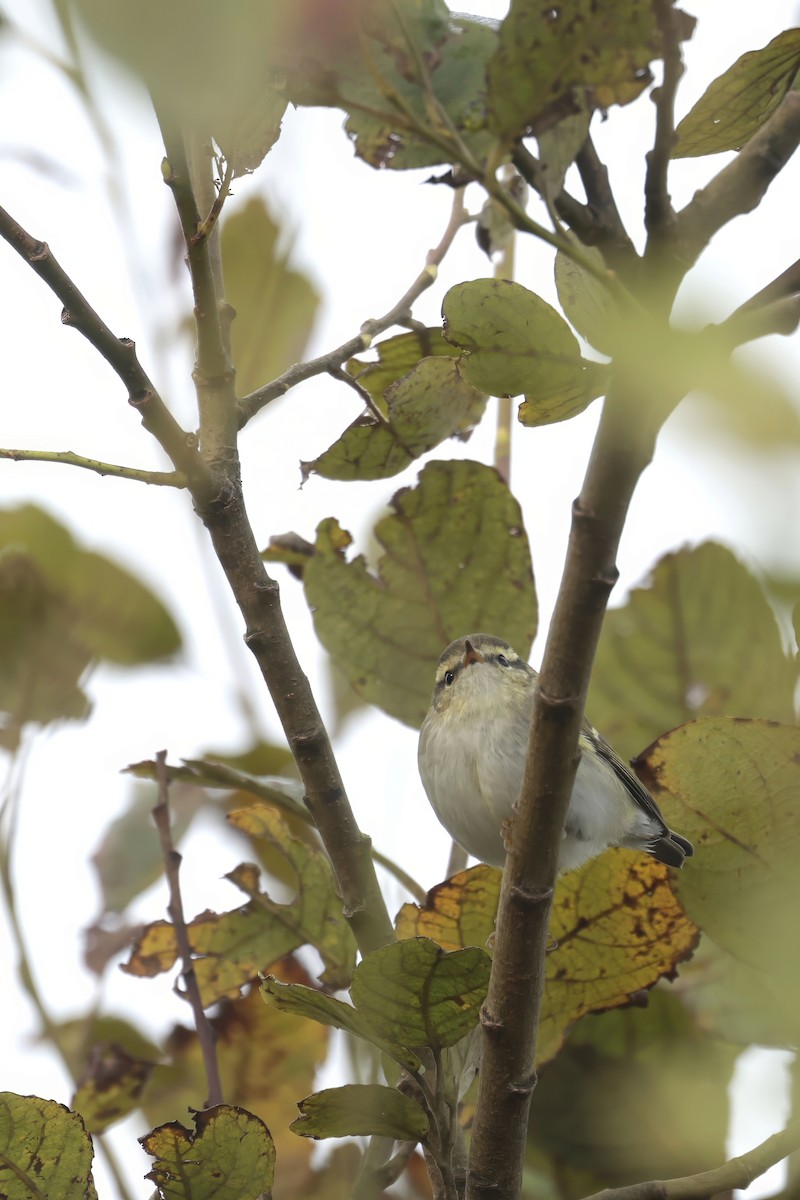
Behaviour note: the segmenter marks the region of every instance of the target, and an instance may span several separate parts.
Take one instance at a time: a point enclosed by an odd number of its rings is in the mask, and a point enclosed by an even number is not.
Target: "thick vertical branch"
[[[549,917],[556,876],[558,851],[578,759],[578,740],[593,659],[608,597],[616,579],[616,553],[631,497],[640,475],[652,456],[655,429],[642,429],[641,410],[620,390],[608,398],[580,497],[574,505],[572,528],[563,578],[547,642],[534,707],[526,770],[503,878],[490,988],[482,1014],[484,1051],[467,1189],[468,1200],[516,1200],[520,1192],[528,1114],[535,1081],[536,1034],[544,984]]]

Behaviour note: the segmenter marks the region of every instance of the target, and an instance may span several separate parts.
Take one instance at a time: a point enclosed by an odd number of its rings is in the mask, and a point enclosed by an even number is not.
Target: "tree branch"
[[[235,375],[221,321],[220,306],[222,299],[215,281],[209,242],[216,226],[207,234],[201,233],[201,221],[196,202],[184,140],[180,133],[159,118],[167,156],[163,166],[164,180],[172,191],[187,249],[187,258],[194,300],[194,313],[197,330],[197,354],[193,374],[198,402],[200,446],[202,455],[209,464],[238,462],[236,446],[237,427],[236,420]]]
[[[194,961],[184,914],[179,875],[182,857],[173,845],[170,822],[168,784],[166,765],[166,751],[159,751],[155,758],[159,801],[152,814],[159,836],[169,892],[168,912],[171,919],[181,960],[185,994],[192,1008],[197,1036],[203,1059],[208,1089],[205,1107],[213,1107],[224,1102],[216,1050],[216,1041],[213,1029],[205,1013],[194,969]]]
[[[47,244],[31,237],[4,209],[0,207],[0,234],[47,284],[63,304],[62,322],[77,329],[110,365],[128,390],[128,402],[139,412],[143,425],[156,439],[165,451],[178,471],[182,472],[200,492],[209,481],[197,449],[195,437],[180,428],[137,359],[134,342],[126,338],[117,338],[88,303],[52,254]]]
[[[609,180],[607,168],[599,157],[590,135],[576,157],[576,163],[586,195],[589,209],[595,221],[596,231],[592,242],[603,254],[609,265],[615,270],[630,284],[639,266],[639,257],[620,216]]]
[[[729,221],[756,208],[774,179],[790,159],[800,142],[800,92],[790,90],[776,111],[727,166],[677,214],[675,232],[675,243],[681,262],[681,278],[694,263],[715,234]]]
[[[554,205],[559,216],[578,236],[584,245],[594,245],[597,232],[597,223],[595,215],[588,206],[584,205],[563,188],[554,199]],[[546,191],[539,160],[521,143],[516,147],[512,156],[512,161],[518,172],[543,199]]]
[[[581,493],[573,508],[573,520],[563,578],[548,637],[534,706],[526,767],[503,877],[489,990],[482,1014],[484,1048],[467,1186],[467,1200],[516,1200],[520,1192],[529,1107],[535,1082],[535,1042],[544,981],[549,918],[563,828],[578,759],[578,740],[590,674],[607,600],[617,576],[615,558],[628,507],[639,476],[652,457],[657,423],[644,427],[641,404],[618,387],[608,395]]]
[[[745,1154],[734,1158],[717,1168],[691,1176],[662,1181],[654,1181],[613,1189],[605,1189],[590,1196],[586,1200],[699,1200],[736,1189],[745,1189],[764,1172],[800,1147],[800,1123],[795,1122]]]
[[[661,35],[663,55],[663,77],[661,86],[654,90],[651,97],[656,107],[656,129],[653,149],[646,154],[645,203],[645,226],[650,238],[658,240],[668,239],[675,225],[675,215],[668,188],[668,172],[675,139],[674,104],[677,88],[684,71],[680,40],[679,19],[671,0],[655,0],[654,13]]]
[[[240,479],[233,381],[222,324],[222,297],[217,294],[211,256],[217,230],[208,238],[197,238],[198,214],[182,138],[167,128],[164,139],[169,163],[164,178],[173,191],[187,247],[187,258],[194,296],[197,333],[197,365],[194,374],[200,408],[202,451],[213,467],[214,491],[201,494],[192,491],[196,511],[206,527],[216,554],[245,623],[245,641],[254,656],[269,691],[306,791],[305,801],[330,858],[342,893],[343,909],[363,954],[393,940],[394,932],[376,876],[369,838],[361,833],[350,806],[326,730],[307,679],[300,666],[281,609],[278,583],[267,574],[246,511]]]
[[[133,480],[153,485],[186,488],[188,484],[187,476],[181,471],[165,472],[151,471],[107,463],[85,457],[69,451],[46,451],[40,450],[0,448],[0,458],[16,461],[38,461],[71,465],[89,470],[101,475]]]
[[[318,358],[294,365],[273,381],[242,398],[238,405],[238,425],[240,429],[261,409],[305,380],[324,373],[332,374],[353,356],[369,349],[375,337],[397,324],[403,323],[410,318],[413,305],[436,280],[439,267],[460,228],[472,219],[464,209],[463,187],[456,189],[447,225],[438,245],[428,252],[424,268],[401,298],[384,316],[364,322],[358,335]]]

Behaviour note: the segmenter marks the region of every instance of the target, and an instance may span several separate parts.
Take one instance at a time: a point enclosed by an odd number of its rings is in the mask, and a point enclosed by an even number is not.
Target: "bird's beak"
[[[465,643],[465,652],[463,662],[465,667],[473,663],[480,663],[485,661],[485,657],[476,650],[472,645],[468,639]]]

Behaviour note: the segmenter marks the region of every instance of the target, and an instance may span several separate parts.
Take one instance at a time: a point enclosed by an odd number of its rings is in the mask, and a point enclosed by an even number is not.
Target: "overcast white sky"
[[[31,750],[16,857],[19,902],[39,980],[57,1017],[86,1008],[95,984],[80,966],[80,930],[97,915],[97,892],[87,861],[105,826],[124,804],[128,787],[119,769],[166,746],[173,760],[209,748],[236,750],[246,737],[234,697],[246,688],[266,734],[278,739],[278,725],[240,636],[240,624],[184,495],[58,466],[0,463],[0,505],[32,500],[50,509],[93,549],[107,553],[140,574],[170,603],[181,623],[187,649],[175,667],[129,673],[100,669],[88,685],[96,707],[89,723],[46,733]],[[132,85],[98,76],[97,96],[116,139],[130,223],[123,252],[101,149],[83,106],[61,74],[12,38],[0,46],[0,172],[2,203],[32,234],[45,240],[113,330],[136,339],[142,360],[186,427],[193,424],[189,355],[165,354],[162,340],[189,307],[187,279],[172,272],[173,203],[160,175],[161,148],[153,118]],[[449,191],[420,185],[429,172],[377,173],[353,157],[336,112],[289,112],[281,139],[258,175],[235,186],[234,206],[260,191],[294,238],[294,260],[311,275],[325,298],[310,354],[320,353],[355,333],[365,318],[385,312],[404,292],[447,222]],[[72,450],[104,460],[145,467],[163,467],[159,453],[132,413],[114,375],[74,331],[60,327],[58,302],[9,248],[0,247],[0,311],[5,385],[0,445]],[[800,478],[796,453],[759,461],[692,453],[680,417],[661,438],[657,457],[637,492],[620,554],[620,597],[667,548],[713,536],[725,539],[756,564],[774,568],[800,562],[800,528],[784,514],[800,512]],[[249,427],[241,446],[248,502],[259,543],[290,528],[310,538],[319,519],[334,513],[362,548],[376,512],[398,488],[414,481],[418,468],[385,483],[338,485],[314,478],[300,492],[298,462],[321,452],[359,412],[356,394],[329,380],[314,380],[274,406]],[[443,875],[449,842],[429,811],[416,775],[416,734],[376,712],[355,719],[337,747],[358,822],[428,887]],[[511,483],[524,508],[545,628],[559,578],[572,499],[579,489],[597,417],[596,407],[576,421],[536,432],[515,430]],[[719,320],[796,258],[798,166],[794,161],[753,218],[737,221],[719,236],[684,290],[684,311]],[[683,114],[711,80],[742,52],[759,47],[796,18],[796,5],[783,0],[755,6],[705,0],[693,7],[700,17],[678,106]],[[652,106],[645,98],[595,129],[629,228],[641,244],[642,155],[651,141]],[[69,1087],[51,1056],[29,1044],[36,1024],[26,1000],[18,995],[7,1017],[0,1087],[69,1101]],[[201,824],[186,844],[187,911],[239,903],[226,882],[214,882],[238,860],[238,849]],[[187,1014],[164,982],[140,983],[112,970],[105,989],[108,1005],[160,1031]],[[437,324],[442,295],[452,283],[492,273],[467,229],[415,315]],[[322,660],[299,585],[281,576],[287,616],[304,666],[320,687],[323,712],[331,712],[321,675]],[[767,1102],[776,1092],[769,1080],[736,1129],[735,1149],[742,1150],[778,1127],[782,1114]],[[519,247],[517,278],[552,299],[551,254],[532,242]],[[41,0],[4,0],[11,22],[44,45],[54,45]],[[671,187],[678,207],[723,164],[723,157],[676,163]],[[793,390],[800,365],[797,339],[772,339],[755,351]],[[449,445],[433,453],[492,460],[489,419],[467,446]],[[163,915],[163,891],[155,888],[137,908],[143,920]],[[0,978],[9,981],[13,967],[7,931],[0,926]],[[500,16],[506,6],[488,1],[470,10]],[[115,1140],[128,1143],[139,1130],[127,1122]],[[390,886],[390,909],[404,898]],[[33,154],[59,168],[42,171]]]

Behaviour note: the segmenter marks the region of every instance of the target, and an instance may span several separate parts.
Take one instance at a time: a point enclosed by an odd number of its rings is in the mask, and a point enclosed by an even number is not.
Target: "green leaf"
[[[275,1168],[275,1150],[269,1131],[258,1117],[234,1106],[220,1105],[192,1114],[196,1130],[190,1131],[175,1121],[161,1126],[139,1139],[145,1151],[156,1161],[146,1177],[154,1183],[162,1200],[246,1200],[255,1200],[264,1193],[271,1194]]]
[[[126,666],[143,664],[174,654],[180,647],[180,634],[170,614],[154,594],[135,577],[109,559],[80,547],[64,526],[35,505],[0,511],[0,544],[27,554],[34,559],[46,587],[70,612],[73,622],[74,638],[82,643],[90,654]]]
[[[349,480],[371,480],[390,477],[402,471],[416,459],[447,438],[462,434],[479,422],[488,399],[463,379],[458,361],[454,358],[425,358],[385,391],[385,403],[379,406],[384,413],[383,422],[368,408],[326,452],[312,462],[302,464],[303,477],[316,473],[328,479]]]
[[[261,198],[255,197],[223,221],[220,238],[225,281],[226,298],[237,311],[231,330],[232,351],[239,394],[246,394],[279,375],[290,365],[302,358],[313,326],[319,304],[319,295],[307,277],[289,265],[291,246],[281,236],[281,230]]]
[[[415,1100],[389,1087],[372,1084],[362,1085],[353,1084],[319,1091],[298,1103],[302,1115],[294,1121],[291,1127],[298,1135],[317,1138],[369,1135],[383,1136],[400,1140],[417,1142],[428,1133],[428,1120],[423,1110]]]
[[[412,330],[380,341],[372,347],[378,354],[377,362],[353,358],[346,365],[348,371],[369,393],[376,401],[381,401],[387,389],[406,375],[423,359],[438,356],[452,357],[452,347],[444,340],[441,328],[437,326]]]
[[[614,355],[617,338],[613,328],[617,323],[614,303],[607,289],[580,264],[560,250],[555,257],[555,280],[559,301],[568,320],[581,336],[602,353]],[[581,254],[593,261],[599,270],[605,269],[605,261],[597,248],[580,246]],[[573,240],[579,245],[573,234],[567,234]]]
[[[778,981],[786,995],[796,995],[800,984],[800,964],[796,952],[796,915],[800,907],[800,876],[797,870],[800,848],[800,730],[795,726],[740,719],[706,718],[689,723],[661,737],[639,762],[644,780],[665,812],[665,818],[694,842],[697,851],[690,870],[683,872],[674,887],[687,912],[721,948]]]
[[[454,1045],[476,1025],[488,986],[490,959],[485,950],[474,947],[448,953],[430,939],[419,937],[393,943],[370,954],[360,963],[354,975],[351,991],[353,1002],[375,1030],[387,1040],[394,1040],[413,1047],[426,1045],[439,1049]]]
[[[539,166],[543,181],[546,196],[552,200],[562,192],[566,173],[586,141],[589,131],[591,112],[583,105],[578,105],[578,111],[565,116],[554,126],[545,130],[538,135],[539,155]]]
[[[598,4],[591,0],[563,0],[546,8],[533,0],[512,0],[509,12],[500,29],[500,44],[488,67],[489,121],[494,132],[508,143],[527,130],[538,133],[573,111],[585,96],[593,107],[608,108],[612,103],[629,104],[652,81],[648,63],[659,55],[661,42],[650,0],[623,0],[612,5]]]
[[[436,662],[446,643],[474,629],[489,629],[518,647],[528,646],[536,629],[536,608],[529,549],[518,504],[495,471],[476,462],[432,462],[421,472],[417,488],[400,490],[391,501],[393,513],[375,526],[375,538],[385,551],[373,575],[362,556],[348,563],[343,554],[351,539],[332,518],[322,522],[317,531],[316,552],[305,567],[304,582],[318,637],[360,695],[404,722],[419,726],[429,705]]]
[[[143,1090],[154,1068],[154,1064],[131,1056],[116,1043],[94,1043],[91,1051],[88,1065],[81,1078],[72,1103],[73,1108],[80,1114],[88,1129],[97,1134],[103,1133],[107,1128],[139,1108]]]
[[[327,856],[290,834],[283,819],[266,805],[255,805],[229,814],[229,820],[237,828],[254,837],[263,837],[281,849],[293,869],[298,882],[297,896],[290,904],[278,904],[259,888],[259,869],[252,864],[242,864],[226,877],[253,899],[243,907],[223,914],[208,911],[199,915],[187,926],[192,952],[198,957],[194,968],[205,1006],[225,996],[237,996],[242,985],[279,958],[305,943],[315,945],[326,967],[321,977],[333,987],[345,987],[351,978],[356,946],[341,910],[341,904]],[[159,920],[147,926],[137,940],[132,955],[122,969],[131,974],[150,977],[170,969],[178,956],[173,926]]]
[[[547,961],[547,982],[541,1011],[537,1044],[537,1063],[546,1062],[558,1053],[571,1026],[585,1015],[631,1003],[632,998],[664,977],[673,975],[676,965],[693,952],[699,934],[669,888],[669,868],[642,855],[619,850],[606,853],[559,879],[552,911],[550,932],[554,944]],[[472,941],[484,946],[493,932],[502,873],[482,865],[456,875],[430,891],[425,906],[403,905],[397,920],[398,936],[403,938],[418,934],[431,937],[444,948],[451,949]]]
[[[683,1003],[691,1012],[697,1024],[717,1038],[741,1047],[748,1047],[754,1044],[784,1048],[794,1048],[800,1040],[800,1014],[795,998],[774,975],[750,966],[729,954],[704,935],[691,960],[681,966],[679,987]]]
[[[520,418],[526,425],[538,425],[566,419],[582,410],[603,391],[605,368],[582,359],[575,338],[563,318],[546,302],[519,284],[503,279],[483,279],[457,285],[446,294],[443,305],[446,339],[465,353],[461,366],[462,376],[480,390],[496,396],[525,394],[526,401],[520,411]]]
[[[775,617],[759,583],[728,549],[713,542],[665,555],[655,566],[648,586],[632,590],[626,605],[607,614],[595,662],[587,707],[589,718],[623,757],[630,757],[664,731],[700,715],[758,716],[787,721],[794,720],[794,691],[797,675],[796,666],[786,657]]]
[[[477,159],[484,158],[492,142],[485,120],[486,65],[497,45],[497,34],[491,26],[461,15],[451,15],[442,0],[413,0],[400,8],[380,3],[367,6],[363,28],[335,44],[304,46],[302,71],[289,73],[288,90],[295,103],[331,105],[349,113],[345,128],[354,141],[357,154],[375,168],[405,169],[453,162],[455,155],[454,143],[447,125],[427,101],[416,63],[423,63],[438,107],[443,108],[458,135]],[[415,125],[409,126],[408,111]]]
[[[266,1004],[281,1011],[310,1019],[322,1024],[343,1030],[372,1044],[409,1071],[417,1071],[420,1066],[420,1058],[409,1049],[399,1045],[395,1038],[386,1039],[380,1036],[370,1023],[368,1018],[356,1008],[309,986],[293,983],[285,984],[271,976],[262,977],[261,994]]]
[[[222,112],[213,119],[212,134],[226,161],[233,169],[234,178],[251,173],[258,167],[279,137],[283,115],[287,107],[287,100],[282,88],[266,82],[261,88],[255,80],[250,95],[243,96],[236,108]]]
[[[676,130],[677,140],[673,153],[674,158],[697,156],[740,149],[763,125],[780,104],[793,83],[800,67],[800,29],[790,28],[780,33],[761,50],[745,53],[725,72],[715,80],[687,115],[680,122]]]
[[[56,1102],[33,1096],[20,1096],[10,1092],[0,1092],[0,1173],[3,1200],[97,1200],[91,1172],[93,1153],[92,1142],[79,1115]]]
[[[538,1088],[539,1119],[532,1123],[528,1141],[555,1159],[562,1184],[576,1171],[591,1172],[598,1186],[623,1186],[651,1176],[658,1178],[692,1175],[724,1162],[729,1113],[728,1087],[738,1050],[701,1031],[669,988],[656,988],[638,1005],[612,1011],[580,1023],[571,1033],[559,1056],[541,1072]]]

